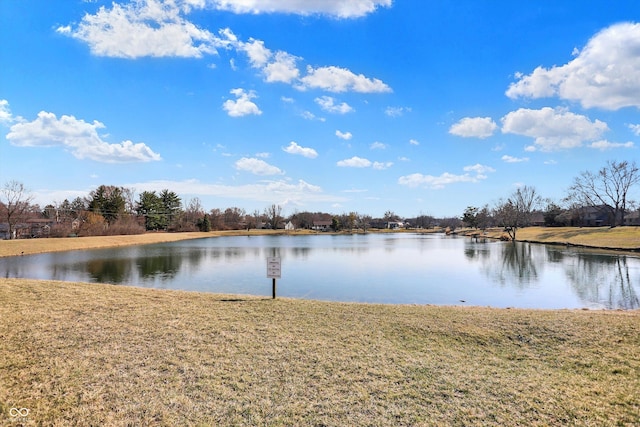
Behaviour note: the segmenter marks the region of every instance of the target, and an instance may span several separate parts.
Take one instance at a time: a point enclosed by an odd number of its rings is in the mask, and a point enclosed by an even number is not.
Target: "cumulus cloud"
[[[505,162],[508,163],[517,163],[530,161],[528,157],[520,157],[522,158],[515,157],[508,155],[503,155],[501,159]]]
[[[290,154],[301,155],[308,158],[316,158],[318,155],[317,151],[313,148],[303,147],[299,145],[295,142],[291,141],[289,145],[282,150]]]
[[[420,145],[420,142],[418,140],[414,139],[410,139],[409,142],[410,145]]]
[[[375,161],[377,162],[373,162],[372,167],[376,170],[384,170],[390,168],[393,164],[393,162],[379,162]]]
[[[328,96],[323,96],[315,99],[315,101],[321,108],[323,110],[330,113],[341,114],[345,114],[356,111],[350,106],[344,102],[337,104],[335,98]]]
[[[281,169],[266,162],[262,160],[255,158],[248,158],[244,157],[235,162],[235,169],[242,171],[246,171],[256,175],[283,175],[284,173]]]
[[[202,196],[212,196],[234,200],[240,199],[272,203],[277,200],[279,205],[284,200],[295,200],[301,203],[322,202],[338,202],[346,200],[345,198],[326,194],[321,187],[302,180],[295,182],[290,182],[286,180],[264,180],[259,182],[245,185],[229,185],[205,183],[197,180],[171,181],[167,180],[158,180],[124,185],[128,188],[133,188],[139,191],[155,191],[159,192],[169,187],[178,194]]]
[[[56,29],[58,33],[71,36],[88,44],[92,53],[98,56],[129,58],[150,57],[202,57],[206,54],[216,54],[216,46],[221,46],[221,40],[206,30],[200,28],[183,18],[182,14],[189,12],[192,5],[188,2],[162,2],[158,0],[147,0],[133,2],[123,5],[113,2],[110,9],[103,6],[94,14],[86,14],[77,27],[61,26]]]
[[[389,168],[394,164],[391,162],[373,162],[365,158],[361,158],[357,156],[355,156],[349,159],[345,159],[337,162],[337,166],[341,167],[364,168],[368,168],[370,167],[377,170],[383,170]]]
[[[0,124],[7,125],[17,122],[23,121],[22,117],[15,117],[12,113],[8,101],[0,98]]]
[[[387,107],[385,110],[385,114],[390,117],[398,117],[402,116],[405,112],[411,112],[411,108],[405,107]]]
[[[483,139],[491,136],[499,126],[489,117],[465,117],[450,127],[449,132],[450,134],[462,137],[473,137]]]
[[[252,91],[247,92],[243,89],[237,88],[230,91],[230,93],[236,96],[236,100],[228,100],[223,103],[223,109],[232,117],[240,117],[248,115],[261,115],[262,112],[255,103],[250,101],[258,96]]]
[[[372,10],[380,4],[391,4],[391,0],[358,0],[354,1],[330,0],[320,2],[278,1],[260,1],[259,6],[248,1],[217,0],[213,3],[202,0],[138,0],[124,5],[113,2],[110,8],[103,6],[94,14],[86,14],[78,25],[59,26],[56,31],[61,34],[73,37],[86,43],[94,55],[125,58],[156,57],[187,57],[200,58],[206,55],[216,55],[218,48],[235,50],[246,54],[252,67],[260,70],[266,82],[272,83],[277,82],[291,84],[298,89],[320,89],[332,92],[348,92],[372,93],[391,92],[391,88],[378,79],[373,79],[341,67],[331,66],[317,68],[307,67],[307,75],[301,78],[301,72],[297,65],[300,58],[284,51],[271,52],[262,41],[251,38],[246,42],[241,41],[229,28],[220,29],[216,35],[191,23],[186,17],[193,9],[204,9],[212,6],[228,10],[280,11],[301,12],[339,11]],[[230,63],[232,70],[237,68],[232,57]],[[367,9],[364,5],[369,5],[372,9]]]
[[[496,171],[487,165],[475,164],[463,168],[464,174],[454,174],[446,172],[438,176],[416,173],[399,177],[398,184],[407,186],[412,188],[419,187],[424,187],[434,189],[441,189],[449,185],[462,182],[476,183],[487,178],[487,173]]]
[[[352,137],[353,136],[351,132],[341,132],[340,130],[336,130],[335,135],[339,138],[345,140],[350,140]]]
[[[628,126],[629,128],[636,136],[640,136],[640,124],[629,124]]]
[[[585,108],[597,107],[610,110],[617,110],[624,107],[634,106],[640,108],[640,34],[640,23],[620,23],[604,29],[591,38],[583,49],[577,52],[577,56],[565,65],[547,68],[538,67],[528,75],[516,74],[518,80],[509,86],[506,95],[513,99],[521,97],[528,98],[539,98],[557,96],[562,99],[577,101]]]
[[[298,78],[300,73],[296,65],[296,62],[298,58],[285,52],[280,51],[275,54],[274,60],[266,65],[263,70],[266,81],[271,83],[275,82],[290,83]]]
[[[502,132],[526,136],[534,138],[535,147],[529,147],[527,151],[531,151],[535,148],[545,151],[551,151],[574,148],[582,146],[584,142],[599,140],[604,132],[609,130],[607,124],[599,120],[591,121],[588,117],[570,112],[562,108],[553,109],[548,106],[538,110],[526,109],[522,108],[509,113],[502,118]]]
[[[244,51],[248,56],[251,66],[255,68],[260,68],[265,66],[268,62],[272,55],[271,49],[266,48],[263,41],[250,38],[248,42],[242,43],[237,43],[239,51]],[[225,29],[225,34],[230,41],[236,42],[237,38],[233,35],[229,29]]]
[[[231,30],[227,29],[224,32],[231,45],[236,46],[238,50],[244,52],[247,56],[252,67],[260,69],[264,76],[265,81],[271,83],[277,82],[286,83],[290,83],[298,79],[300,73],[296,63],[299,58],[284,51],[278,51],[274,54],[271,50],[266,47],[263,41],[250,38],[248,42],[239,42]]]
[[[357,75],[348,69],[332,66],[314,68],[308,65],[307,70],[307,75],[300,79],[299,89],[320,89],[332,92],[338,93],[350,91],[362,93],[380,93],[391,92],[391,88],[378,79],[368,78],[361,74]]]
[[[311,1],[287,0],[213,0],[212,2],[217,9],[229,11],[240,14],[281,13],[304,15],[322,14],[338,18],[358,18],[374,12],[380,7],[390,7],[392,4],[392,0],[333,0]]]
[[[73,116],[64,115],[59,118],[53,113],[41,111],[33,122],[24,121],[12,125],[6,137],[13,145],[23,147],[52,147],[56,146],[65,147],[78,159],[90,159],[95,161],[109,163],[161,161],[160,155],[154,152],[145,143],[134,143],[128,140],[115,144],[104,142],[97,130],[105,128],[104,124],[98,121],[88,123]]]
[[[604,151],[616,148],[634,148],[634,142],[618,143],[612,142],[605,140],[599,140],[589,144],[590,148],[598,149]]]
[[[386,149],[387,146],[384,143],[376,141],[370,145],[370,149],[374,150],[379,149]]]
[[[366,168],[372,166],[372,162],[366,158],[362,158],[355,156],[353,158],[341,160],[337,162],[337,166],[343,167]]]

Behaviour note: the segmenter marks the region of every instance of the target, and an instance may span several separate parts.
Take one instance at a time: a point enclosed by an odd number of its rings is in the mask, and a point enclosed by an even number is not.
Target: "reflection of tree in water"
[[[483,260],[483,269],[488,276],[502,285],[513,285],[520,289],[526,288],[538,279],[538,270],[543,264],[543,260],[537,261],[537,254],[531,244],[525,243],[510,242],[502,244],[496,260],[495,257],[487,258]]]
[[[132,267],[132,259],[121,258],[123,259],[98,259],[87,262],[86,268],[91,277],[100,283],[122,283],[126,281],[126,279],[131,277]]]
[[[476,259],[481,261],[486,259],[491,256],[491,251],[489,245],[488,247],[489,241],[486,239],[474,239],[476,240],[470,239],[465,241],[464,248],[464,253],[466,257],[469,261],[476,260]]]
[[[583,302],[594,304],[601,304],[608,309],[635,309],[640,308],[640,300],[630,273],[629,258],[625,256],[605,256],[594,254],[582,254],[577,254],[575,263],[567,264],[565,268],[572,287]],[[631,261],[638,261],[633,257]],[[638,283],[637,276],[634,283]]]
[[[138,258],[136,262],[140,275],[144,278],[149,278],[158,275],[169,278],[175,277],[185,259],[182,255],[168,255],[148,257]]]

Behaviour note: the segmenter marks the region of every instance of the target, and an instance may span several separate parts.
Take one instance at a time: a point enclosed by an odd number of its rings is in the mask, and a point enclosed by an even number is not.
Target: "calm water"
[[[7,258],[0,258],[0,273],[4,277],[13,277],[108,283],[167,289],[177,289],[236,294],[271,295],[271,279],[267,278],[266,257],[279,256],[282,261],[282,277],[276,281],[278,296],[338,301],[415,304],[480,305],[500,307],[553,308],[588,308],[625,309],[640,308],[640,257],[582,251],[563,247],[490,241],[476,242],[470,238],[398,233],[394,234],[286,236],[253,236],[217,237],[162,244],[102,250],[77,251]]]

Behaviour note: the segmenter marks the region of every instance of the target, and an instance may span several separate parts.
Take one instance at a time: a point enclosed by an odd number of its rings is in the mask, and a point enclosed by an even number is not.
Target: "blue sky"
[[[56,0],[2,0],[0,10],[0,182],[16,180],[25,184],[42,206],[85,195],[102,184],[134,188],[137,192],[168,189],[177,193],[185,203],[197,196],[205,209],[239,207],[251,212],[279,203],[287,215],[296,211],[355,212],[379,217],[389,210],[406,217],[419,215],[460,216],[468,205],[492,205],[522,185],[534,186],[542,196],[559,201],[574,178],[586,170],[597,171],[608,161],[637,160],[640,126],[640,4],[636,1],[583,1],[375,0]]]

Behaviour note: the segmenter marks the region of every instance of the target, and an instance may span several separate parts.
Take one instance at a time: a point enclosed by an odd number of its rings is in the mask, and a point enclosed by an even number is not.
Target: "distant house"
[[[295,227],[291,221],[290,221],[285,224],[285,230],[290,231],[296,230],[295,229]]]
[[[326,231],[324,232],[331,230],[332,221],[328,220],[314,220],[313,223],[312,229],[316,231]]]
[[[589,206],[583,207],[579,209],[580,224],[578,225],[585,226],[606,226],[611,225],[610,210],[607,206],[603,205],[598,206]]]
[[[0,223],[0,240],[5,240],[9,239],[9,224],[7,223]]]
[[[544,214],[541,212],[537,211],[532,214],[530,218],[530,225],[535,226],[543,226],[545,225],[545,221]]]
[[[405,225],[403,222],[399,221],[390,221],[386,223],[385,228],[390,229],[399,229],[404,227]]]
[[[28,230],[28,236],[22,236],[25,237],[48,237],[52,228],[54,221],[50,219],[30,219],[26,221],[26,225]]]
[[[624,221],[624,225],[631,226],[640,226],[640,211],[633,211],[635,212],[630,212],[625,215]]]

